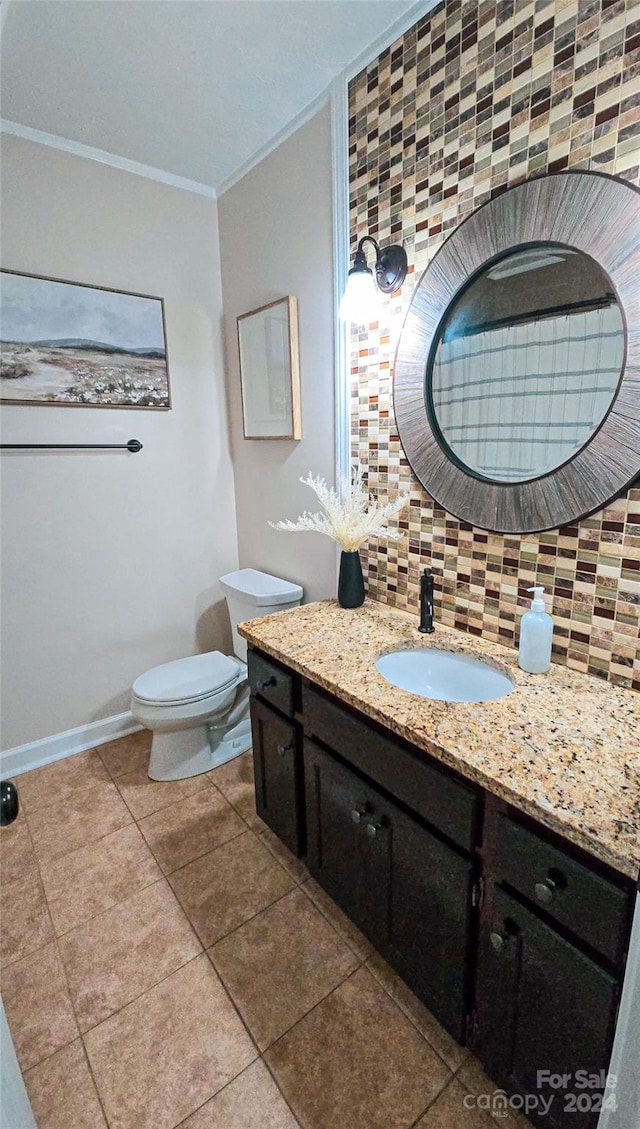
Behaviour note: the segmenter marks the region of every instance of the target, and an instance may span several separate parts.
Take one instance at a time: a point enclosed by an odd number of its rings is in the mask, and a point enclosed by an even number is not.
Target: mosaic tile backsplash
[[[431,564],[436,574],[437,613],[442,622],[488,639],[517,645],[519,617],[528,606],[528,586],[545,584],[554,620],[554,662],[640,690],[640,488],[636,487],[594,516],[556,531],[518,536],[489,533],[460,522],[432,500],[412,474],[400,444],[393,415],[391,375],[396,344],[413,287],[446,236],[474,209],[505,187],[542,172],[576,168],[604,171],[640,184],[640,0],[489,0],[480,3],[449,0],[429,13],[351,82],[349,92],[350,209],[352,242],[369,233],[382,243],[403,241],[411,268],[401,292],[385,302],[378,322],[352,337],[351,357],[352,457],[367,469],[370,491],[385,496],[407,488],[411,498],[403,525],[408,536],[398,543],[371,542],[362,552],[370,597],[404,609],[417,611],[420,569]]]

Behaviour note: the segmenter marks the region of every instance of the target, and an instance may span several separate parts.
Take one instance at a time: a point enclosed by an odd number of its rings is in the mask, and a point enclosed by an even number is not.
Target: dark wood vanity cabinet
[[[600,1093],[592,1078],[608,1068],[631,921],[634,884],[386,730],[265,656],[249,652],[257,810],[263,819],[297,856],[306,857],[309,870],[458,1042],[470,1044],[493,1080],[509,1094],[534,1095],[546,1104],[527,1111],[531,1121],[543,1129],[596,1129]],[[550,1089],[549,1074],[571,1076],[565,1087]],[[589,1076],[592,1086],[581,1087],[577,1080]]]

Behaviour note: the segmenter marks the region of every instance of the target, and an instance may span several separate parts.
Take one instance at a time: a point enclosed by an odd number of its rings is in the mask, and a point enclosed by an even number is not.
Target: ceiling
[[[2,112],[5,120],[142,164],[220,192],[277,136],[329,87],[330,82],[416,6],[413,0],[13,0],[3,4],[2,61]]]

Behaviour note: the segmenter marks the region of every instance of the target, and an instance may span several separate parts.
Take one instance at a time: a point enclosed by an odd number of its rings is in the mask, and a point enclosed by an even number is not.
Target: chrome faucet
[[[420,624],[418,630],[422,633],[433,633],[435,629],[433,621],[434,609],[434,580],[433,575],[430,569],[425,569],[421,577],[420,584]]]

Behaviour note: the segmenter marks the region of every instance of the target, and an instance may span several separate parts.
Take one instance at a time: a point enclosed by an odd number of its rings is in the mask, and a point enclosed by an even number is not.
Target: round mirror
[[[438,333],[427,373],[427,401],[433,425],[446,452],[473,475],[497,482],[523,482],[543,476],[568,461],[585,445],[603,421],[618,390],[625,351],[624,323],[611,280],[592,256],[555,242],[519,248],[484,266],[449,309]]]
[[[640,191],[626,181],[607,174],[574,170],[540,176],[503,190],[469,215],[442,243],[416,286],[399,340],[393,374],[394,412],[400,439],[411,468],[432,498],[462,521],[491,531],[523,533],[558,528],[600,509],[636,479],[640,465]]]

